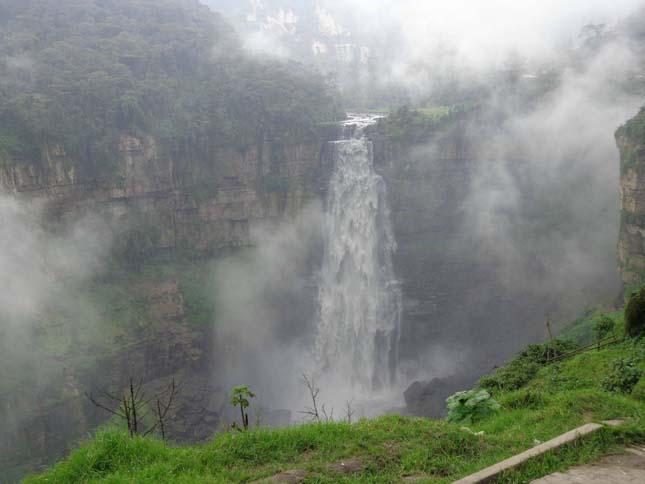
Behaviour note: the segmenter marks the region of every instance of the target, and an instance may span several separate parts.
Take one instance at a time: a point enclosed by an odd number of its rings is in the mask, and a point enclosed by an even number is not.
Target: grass
[[[307,483],[382,483],[401,482],[407,476],[421,476],[420,482],[447,483],[486,467],[588,422],[622,418],[627,424],[617,429],[608,428],[564,448],[535,459],[501,477],[500,482],[511,483],[524,482],[581,463],[592,461],[605,454],[617,451],[629,443],[645,442],[645,403],[631,395],[609,393],[601,389],[601,380],[611,370],[614,359],[628,357],[636,359],[640,367],[645,369],[645,340],[627,340],[612,346],[587,352],[537,369],[530,368],[528,378],[518,378],[512,373],[514,385],[491,388],[491,394],[503,406],[501,411],[467,428],[444,421],[393,416],[361,421],[351,425],[344,422],[300,425],[278,430],[255,429],[245,433],[225,433],[216,435],[210,443],[198,446],[167,445],[152,438],[130,438],[118,429],[103,429],[65,460],[41,475],[28,478],[25,483],[141,483],[159,481],[173,483],[244,483],[268,477],[285,470],[304,469],[312,473]],[[354,457],[361,459],[365,470],[354,476],[340,476],[327,469],[328,464]],[[577,335],[584,341],[600,313],[591,312],[574,323],[565,333]],[[620,312],[612,315],[618,322],[618,331],[622,331]],[[521,371],[521,365],[514,364],[515,371]]]

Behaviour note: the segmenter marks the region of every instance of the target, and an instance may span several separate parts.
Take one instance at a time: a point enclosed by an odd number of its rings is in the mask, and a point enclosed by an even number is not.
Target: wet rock
[[[446,413],[446,408],[445,401],[450,396],[461,389],[459,383],[448,379],[436,378],[428,382],[414,382],[404,393],[404,398],[408,409],[413,415],[434,418],[443,418]]]

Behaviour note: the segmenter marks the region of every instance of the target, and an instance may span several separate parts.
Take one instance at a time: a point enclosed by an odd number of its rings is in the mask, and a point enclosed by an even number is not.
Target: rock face
[[[325,185],[322,153],[327,140],[334,138],[335,128],[299,139],[267,139],[243,151],[228,146],[204,153],[166,153],[152,137],[123,136],[118,145],[117,161],[106,177],[81,172],[60,146],[43,147],[43,163],[3,161],[0,165],[0,190],[26,198],[45,202],[51,213],[68,219],[90,209],[100,212],[115,234],[122,249],[140,254],[161,249],[186,249],[212,252],[251,244],[250,231],[254,224],[297,211]]]
[[[645,131],[643,127],[645,120],[645,111],[641,112],[617,131],[616,138],[621,155],[621,175],[620,184],[621,206],[621,226],[618,247],[618,255],[620,271],[624,283],[629,285],[643,282],[645,274]]]
[[[539,303],[529,306],[500,280],[495,263],[481,248],[470,232],[463,206],[469,195],[473,178],[484,157],[480,133],[472,132],[466,123],[456,122],[444,130],[428,134],[426,141],[395,139],[387,121],[376,127],[370,135],[374,143],[375,162],[387,183],[393,223],[398,249],[394,256],[395,274],[401,279],[404,298],[403,305],[401,345],[401,359],[405,373],[406,361],[422,363],[427,373],[420,375],[412,373],[409,380],[445,377],[461,381],[463,374],[474,380],[462,384],[474,383],[475,375],[484,373],[507,358],[524,343],[534,341],[538,332],[542,336],[543,324],[540,320],[547,310],[541,310]],[[435,415],[439,412],[432,402],[430,411],[422,410],[425,404],[412,406],[422,415]],[[518,321],[535,322],[533,332],[527,330],[528,323],[520,325]]]

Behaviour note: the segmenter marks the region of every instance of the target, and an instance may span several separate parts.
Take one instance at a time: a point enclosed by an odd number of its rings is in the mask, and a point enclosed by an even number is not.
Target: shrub
[[[632,293],[629,301],[625,309],[625,330],[628,336],[633,337],[645,336],[645,288],[641,288],[640,291]]]
[[[636,399],[640,401],[645,402],[645,378],[641,378],[641,379],[634,387],[632,391],[632,396]]]
[[[607,337],[614,332],[616,326],[615,321],[611,318],[605,315],[603,315],[597,322],[594,327],[594,334],[597,342],[599,342]]]
[[[234,428],[238,430],[247,430],[249,426],[249,421],[248,414],[246,410],[250,404],[250,399],[255,398],[256,395],[246,386],[240,386],[235,388],[231,392],[230,402],[232,406],[240,408],[241,418],[241,428],[234,424]]]
[[[575,343],[565,340],[557,340],[541,345],[530,345],[508,364],[491,375],[486,376],[479,380],[478,385],[489,390],[505,390],[509,391],[521,388],[534,378],[540,368],[553,358],[563,355],[578,348]]]
[[[500,408],[499,403],[492,398],[489,392],[483,389],[474,389],[469,391],[459,392],[450,397],[446,400],[448,411],[447,421],[454,423],[462,423],[468,425],[475,423],[497,412]]]
[[[640,379],[643,373],[636,365],[636,360],[632,358],[621,358],[614,360],[612,372],[602,381],[602,388],[606,391],[613,393],[617,393],[630,394]]]

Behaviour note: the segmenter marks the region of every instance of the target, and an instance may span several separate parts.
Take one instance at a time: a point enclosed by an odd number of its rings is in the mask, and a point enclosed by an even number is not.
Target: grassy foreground
[[[600,350],[593,350],[560,362],[538,368],[515,364],[510,372],[496,374],[482,380],[502,407],[498,413],[468,428],[443,421],[390,416],[350,424],[336,423],[302,425],[279,430],[258,429],[243,433],[217,434],[212,442],[201,446],[181,447],[168,445],[151,438],[131,438],[117,430],[102,430],[69,457],[42,475],[28,478],[26,483],[142,483],[147,482],[182,483],[226,483],[251,482],[286,470],[303,469],[313,472],[307,483],[383,483],[406,482],[405,477],[419,478],[415,482],[448,483],[527,449],[587,422],[619,418],[626,419],[627,424],[619,429],[606,429],[571,446],[538,459],[502,477],[501,482],[523,482],[575,464],[590,461],[630,443],[645,442],[645,395],[608,393],[601,388],[602,379],[611,372],[616,358],[632,358],[640,368],[645,368],[645,341],[629,340]],[[364,464],[364,472],[351,476],[341,476],[328,469],[327,465],[353,457],[359,458]],[[572,326],[571,337],[580,339],[600,316],[593,313]],[[622,331],[622,317],[620,312],[613,315]],[[642,379],[637,388],[644,388]]]

